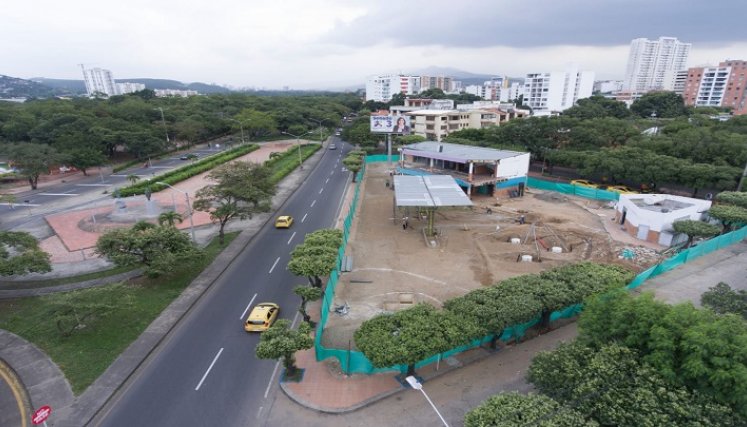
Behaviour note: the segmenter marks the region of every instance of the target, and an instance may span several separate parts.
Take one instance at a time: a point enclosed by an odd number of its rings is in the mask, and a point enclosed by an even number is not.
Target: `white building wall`
[[[662,232],[670,229],[674,221],[687,219],[699,220],[703,217],[703,212],[707,211],[711,205],[711,201],[697,199],[671,195],[655,194],[642,195],[638,194],[621,194],[617,204],[616,209],[620,214],[625,210],[626,214],[626,222],[630,222],[631,225],[638,227],[642,225],[648,226],[651,231]],[[665,199],[681,201],[693,205],[665,213],[646,209],[637,206],[632,200],[638,200],[643,199],[646,204],[652,205]]]
[[[629,55],[624,82],[624,89],[636,92],[646,92],[652,90],[658,90],[673,89],[676,72],[686,69],[691,47],[690,43],[681,43],[677,38],[669,37],[661,37],[655,41],[642,38],[632,40]]]
[[[112,74],[110,70],[98,68],[88,69],[83,68],[82,71],[84,76],[84,80],[88,96],[92,96],[97,93],[99,93],[111,96],[119,94]]]
[[[526,176],[528,173],[530,161],[530,153],[524,153],[518,156],[501,159],[497,169],[497,175],[501,178],[510,178],[522,176]]]
[[[378,75],[376,76],[370,76],[366,81],[366,101],[371,100],[381,102],[387,102],[391,100],[393,95],[399,93],[403,93],[407,95],[413,95],[420,92],[420,78],[415,76],[393,75]]]

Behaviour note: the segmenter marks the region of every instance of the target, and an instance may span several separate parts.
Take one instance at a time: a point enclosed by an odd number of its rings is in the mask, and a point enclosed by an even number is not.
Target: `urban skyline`
[[[747,53],[747,34],[739,31],[747,4],[734,0],[719,1],[718,14],[712,4],[674,0],[610,2],[575,1],[561,3],[543,0],[528,9],[524,3],[506,0],[498,5],[485,0],[468,1],[457,10],[444,1],[401,3],[322,0],[303,2],[233,4],[225,0],[214,1],[207,11],[169,1],[153,4],[143,1],[92,9],[90,0],[73,0],[64,4],[39,0],[33,9],[17,3],[6,4],[0,20],[0,37],[9,42],[0,46],[0,56],[4,59],[0,73],[16,77],[81,78],[77,64],[113,70],[119,78],[166,78],[189,82],[198,81],[232,86],[304,89],[339,87],[362,84],[368,75],[380,73],[407,73],[433,66],[449,67],[487,75],[523,76],[529,73],[560,69],[572,61],[581,69],[594,71],[598,79],[623,79],[631,40],[638,38],[674,37],[692,45],[688,67],[712,66],[726,59],[743,59]]]

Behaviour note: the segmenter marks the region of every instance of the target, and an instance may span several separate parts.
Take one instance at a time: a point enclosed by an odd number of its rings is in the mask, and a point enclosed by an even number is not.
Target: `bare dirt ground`
[[[347,349],[354,332],[362,322],[379,313],[398,311],[419,302],[427,302],[439,307],[446,300],[514,276],[539,272],[559,266],[584,260],[627,265],[638,271],[655,262],[658,256],[654,250],[640,246],[635,248],[635,263],[619,257],[623,248],[634,248],[630,241],[615,241],[602,222],[613,215],[611,207],[604,203],[531,189],[522,198],[473,197],[473,208],[445,208],[437,210],[435,226],[438,231],[437,241],[427,238],[424,232],[425,223],[414,210],[398,210],[394,208],[394,191],[386,184],[390,177],[386,164],[369,164],[361,189],[361,199],[352,229],[346,255],[353,257],[353,271],[341,274],[334,305],[349,305],[348,313],[344,315],[331,313],[324,334],[324,346]],[[523,255],[532,255],[532,262],[517,262]],[[409,218],[407,229],[402,226],[405,215]],[[526,219],[524,224],[518,223],[521,215]],[[560,248],[560,253],[552,252],[553,247]]]

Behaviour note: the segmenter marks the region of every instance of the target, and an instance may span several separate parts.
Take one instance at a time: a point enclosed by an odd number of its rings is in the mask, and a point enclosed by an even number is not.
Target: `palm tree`
[[[130,174],[125,178],[132,184],[130,185],[134,185],[140,178],[138,175],[134,174]]]
[[[176,222],[181,223],[184,221],[182,215],[177,212],[173,211],[167,211],[160,214],[158,218],[158,223],[162,226],[165,224],[171,227],[175,227]]]

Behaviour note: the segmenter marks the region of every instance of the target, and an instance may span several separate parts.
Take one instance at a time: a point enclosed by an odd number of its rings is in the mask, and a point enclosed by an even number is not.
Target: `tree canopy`
[[[30,273],[45,273],[52,270],[50,262],[50,258],[49,254],[40,249],[37,241],[33,236],[26,232],[0,231],[0,276],[19,275],[24,275]]]

